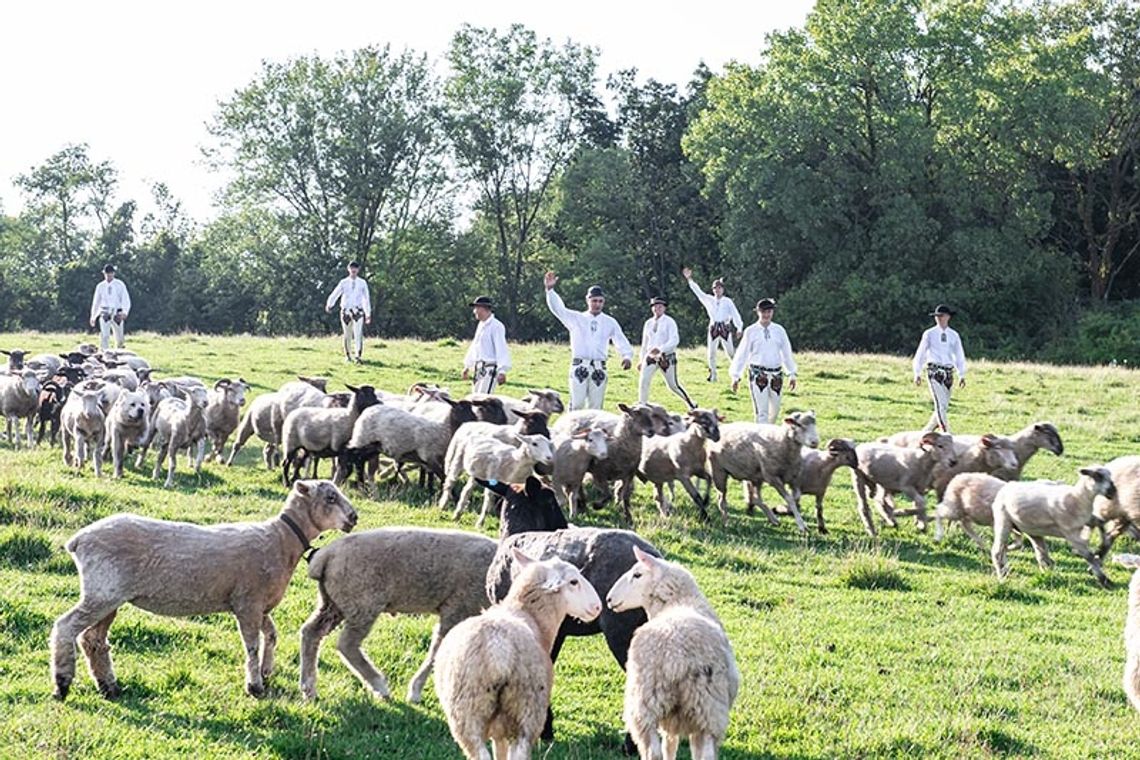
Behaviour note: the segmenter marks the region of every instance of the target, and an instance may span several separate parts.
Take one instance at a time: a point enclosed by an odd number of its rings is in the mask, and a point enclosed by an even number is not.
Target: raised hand
[[[544,276],[544,285],[547,290],[553,289],[559,279],[553,271],[547,271]]]
[[[682,273],[685,279],[687,280],[691,279],[692,275],[692,269],[688,267],[684,267],[682,270]]]

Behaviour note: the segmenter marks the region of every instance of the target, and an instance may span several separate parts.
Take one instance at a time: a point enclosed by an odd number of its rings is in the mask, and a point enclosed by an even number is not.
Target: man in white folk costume
[[[602,287],[595,285],[590,287],[586,293],[587,311],[581,312],[567,310],[561,298],[553,289],[559,278],[551,271],[547,271],[544,278],[547,305],[551,312],[569,331],[572,358],[569,375],[570,410],[602,408],[608,379],[606,364],[610,341],[614,344],[622,358],[622,368],[628,370],[632,363],[632,349],[617,321],[603,312],[605,297]]]
[[[493,300],[487,296],[479,296],[469,304],[478,323],[472,343],[464,359],[463,379],[472,379],[472,393],[492,394],[497,386],[506,382],[506,378],[511,362],[505,336],[505,327],[493,314]]]
[[[679,333],[675,320],[666,314],[667,302],[664,298],[656,297],[650,301],[653,316],[644,323],[638,364],[641,374],[640,379],[639,402],[644,404],[648,401],[653,375],[660,370],[669,389],[681,398],[690,409],[696,407],[679,382],[677,376],[677,357],[676,353],[679,343]]]
[[[348,276],[340,280],[326,301],[326,312],[330,312],[339,299],[340,303],[340,316],[343,333],[343,348],[346,362],[362,363],[363,337],[363,325],[371,323],[371,305],[368,285],[364,279],[358,276],[360,266],[358,262],[352,260],[347,266]]]
[[[953,384],[953,374],[957,371],[960,388],[965,386],[966,365],[964,351],[959,334],[948,326],[954,310],[940,303],[929,316],[935,317],[936,325],[924,331],[913,360],[913,376],[916,385],[921,385],[924,370],[930,388],[934,409],[924,431],[940,430],[946,433],[950,432],[947,413]]]
[[[778,423],[786,370],[788,389],[796,390],[796,367],[789,338],[783,327],[772,320],[776,303],[772,298],[763,298],[756,305],[758,321],[746,329],[730,368],[733,393],[738,390],[739,383],[747,368],[749,385],[756,423]]]
[[[124,325],[131,308],[131,302],[129,293],[124,283],[116,278],[116,268],[111,264],[106,264],[103,269],[104,280],[97,285],[94,292],[90,312],[89,323],[93,328],[99,321],[100,331],[100,346],[103,351],[109,350],[111,334],[114,333],[116,348],[122,349],[125,345],[124,334]]]
[[[724,349],[730,361],[734,358],[733,332],[739,339],[743,326],[743,320],[733,300],[725,295],[723,279],[717,278],[711,283],[712,295],[705,293],[692,278],[692,270],[686,266],[682,272],[690,288],[704,307],[709,317],[707,337],[708,382],[717,381],[717,352],[719,347]]]

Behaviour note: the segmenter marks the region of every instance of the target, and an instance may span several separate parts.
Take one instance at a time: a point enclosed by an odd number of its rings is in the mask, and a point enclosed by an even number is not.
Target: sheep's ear
[[[995,434],[988,433],[981,436],[980,442],[984,448],[988,448],[992,447],[996,442],[997,439]]]
[[[1079,474],[1087,476],[1095,480],[1101,477],[1098,469],[1086,467],[1079,470]]]
[[[721,413],[718,409],[714,408],[713,407],[712,412],[713,416],[717,419],[718,422],[722,422],[726,421],[725,415]]]
[[[798,426],[799,424],[798,420],[793,416],[789,416],[784,418],[783,423],[789,425],[794,426]]]
[[[656,563],[657,558],[640,549],[638,546],[634,545],[633,550],[636,560],[641,564],[652,567]]]
[[[214,390],[218,390],[223,388],[227,388],[231,385],[230,380],[226,379],[221,379],[216,382],[214,386]]]
[[[346,388],[354,393],[355,393],[360,389],[358,388],[346,383],[345,386]]]
[[[532,558],[516,546],[513,546],[511,551],[513,560],[519,570],[520,570],[539,561]]]
[[[310,496],[312,489],[305,481],[299,480],[294,483],[294,488],[299,495],[306,496]]]
[[[632,408],[624,403],[619,402],[618,407],[623,413],[628,414],[632,413]]]

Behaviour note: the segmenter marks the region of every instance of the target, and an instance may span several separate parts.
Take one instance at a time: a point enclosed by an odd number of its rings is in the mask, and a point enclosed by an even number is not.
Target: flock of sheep
[[[218,462],[229,437],[237,432],[227,465],[254,434],[264,443],[262,462],[291,487],[280,515],[263,523],[203,527],[120,514],[92,523],[66,543],[79,569],[82,599],[52,627],[52,675],[57,698],[65,698],[74,677],[77,639],[102,694],[118,696],[106,635],[118,608],[126,601],[158,614],[181,615],[228,611],[236,615],[246,652],[246,691],[259,696],[272,669],[277,633],[269,613],[277,605],[300,558],[310,551],[309,576],[318,583],[317,607],[301,629],[301,693],[315,699],[319,645],[339,625],[338,654],[363,685],[380,698],[390,698],[388,682],[360,647],[380,613],[438,614],[427,656],[407,689],[407,700],[417,703],[434,666],[436,690],[457,743],[468,757],[508,757],[527,757],[536,738],[552,739],[552,666],[566,637],[601,633],[628,677],[625,699],[626,747],[646,757],[674,757],[680,737],[689,736],[693,757],[716,757],[740,681],[725,629],[690,575],[630,530],[573,527],[588,480],[602,503],[616,497],[629,524],[631,495],[638,479],[653,483],[660,514],[669,515],[678,481],[705,520],[715,486],[721,520],[728,522],[728,479],[741,480],[748,513],[758,508],[775,525],[780,518],[762,499],[763,486],[774,488],[800,531],[808,530],[799,507],[803,494],[815,495],[817,530],[826,534],[822,503],[837,468],[850,467],[863,528],[876,535],[871,502],[887,526],[910,513],[926,529],[926,493],[935,491],[936,539],[953,520],[989,555],[998,577],[1004,577],[1010,533],[1029,539],[1042,569],[1051,565],[1044,537],[1063,537],[1107,588],[1100,562],[1121,532],[1140,536],[1140,455],[1081,469],[1075,484],[1018,480],[1028,460],[1041,449],[1060,455],[1064,446],[1054,425],[1039,421],[1009,436],[901,433],[869,443],[833,438],[821,448],[814,412],[792,412],[778,426],[726,421],[715,409],[695,409],[680,417],[655,404],[618,405],[619,414],[598,410],[564,411],[558,392],[535,389],[522,399],[494,396],[455,397],[423,384],[397,395],[365,385],[330,394],[323,378],[301,377],[257,398],[241,413],[249,386],[240,378],[218,380],[211,389],[194,377],[155,379],[146,360],[127,351],[97,353],[88,345],[61,357],[10,351],[7,370],[0,375],[0,404],[12,446],[61,431],[65,464],[80,469],[89,457],[98,476],[108,451],[118,478],[131,448],[140,468],[151,445],[156,448],[155,479],[167,460],[166,487],[173,485],[178,451],[196,449],[195,468],[201,470],[208,441]],[[471,532],[390,527],[346,536],[311,554],[311,541],[326,530],[351,531],[358,516],[339,488],[355,477],[358,487],[372,489],[383,466],[390,476],[407,479],[406,467],[441,482],[439,507],[448,509],[459,481],[467,476],[453,514],[461,517],[477,484],[484,488],[479,524],[493,511],[500,516],[500,542]],[[1124,689],[1140,711],[1140,577],[1131,585]],[[299,479],[303,468],[314,478],[321,459],[333,459],[333,481]],[[975,526],[994,526],[988,548]],[[1088,543],[1090,528],[1102,532],[1097,552]],[[914,509],[898,511],[893,500],[901,493]],[[1119,555],[1121,564],[1140,568],[1140,557]]]

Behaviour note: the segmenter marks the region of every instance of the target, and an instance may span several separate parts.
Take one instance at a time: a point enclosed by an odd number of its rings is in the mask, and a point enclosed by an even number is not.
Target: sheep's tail
[[[1120,553],[1113,556],[1114,561],[1123,566],[1131,568],[1140,568],[1140,555],[1134,554],[1128,554]]]
[[[79,540],[81,537],[82,533],[80,532],[71,537],[65,544],[64,546],[67,551],[72,554],[76,554],[78,548]]]
[[[308,567],[307,571],[310,578],[319,582],[323,581],[324,570],[327,559],[329,555],[329,551],[317,551],[312,554],[308,563]]]

